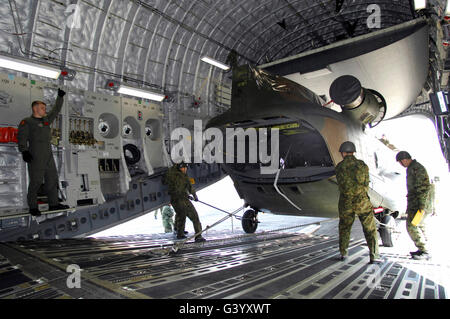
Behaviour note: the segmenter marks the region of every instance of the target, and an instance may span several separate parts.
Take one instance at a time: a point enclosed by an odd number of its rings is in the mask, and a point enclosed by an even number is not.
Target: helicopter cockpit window
[[[333,167],[333,162],[325,142],[321,134],[306,122],[300,122],[288,123],[266,128],[266,132],[267,136],[264,136],[268,143],[267,147],[270,153],[271,147],[271,133],[270,128],[279,128],[279,150],[280,164],[282,168],[287,169],[310,167]],[[236,170],[259,169],[261,164],[259,163],[251,163],[250,159],[248,139],[246,137],[246,144],[245,148],[246,156],[246,163],[232,165]],[[260,137],[259,135],[262,130],[258,130],[258,141]],[[235,155],[237,150],[235,147]]]
[[[306,122],[300,122],[298,123],[294,123],[297,127],[284,128],[280,129],[280,157],[283,157],[285,166],[286,169],[293,168],[318,166],[325,167],[329,167],[333,166],[333,162],[329,153],[328,149],[324,140],[320,133],[313,128]]]

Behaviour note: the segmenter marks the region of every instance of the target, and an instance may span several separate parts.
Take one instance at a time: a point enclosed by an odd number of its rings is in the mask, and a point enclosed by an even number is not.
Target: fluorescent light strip
[[[419,10],[427,8],[426,7],[426,0],[414,0],[414,4],[415,10]]]
[[[438,100],[439,100],[440,107],[442,112],[445,113],[449,110],[447,110],[447,105],[445,101],[444,95],[442,91],[441,91],[437,93]]]
[[[123,94],[139,97],[157,101],[161,102],[161,101],[165,99],[165,95],[160,94],[151,92],[144,90],[121,85],[118,90],[117,92]]]
[[[230,66],[229,66],[211,58],[206,56],[204,56],[200,59],[204,62],[211,64],[224,70],[229,70],[230,68]]]
[[[53,68],[49,66],[46,66],[24,61],[19,60],[4,56],[0,56],[0,67],[4,68],[37,75],[51,78],[56,79],[58,78],[61,72],[59,69]]]

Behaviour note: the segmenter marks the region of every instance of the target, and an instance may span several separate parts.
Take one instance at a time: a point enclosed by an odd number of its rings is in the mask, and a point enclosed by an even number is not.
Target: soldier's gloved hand
[[[32,154],[28,151],[24,151],[23,153],[22,151],[22,156],[24,161],[28,163],[32,162],[33,158]]]
[[[198,199],[197,195],[189,195],[188,198],[189,200],[198,201]]]
[[[66,92],[60,89],[58,89],[58,96],[63,97],[66,93]]]

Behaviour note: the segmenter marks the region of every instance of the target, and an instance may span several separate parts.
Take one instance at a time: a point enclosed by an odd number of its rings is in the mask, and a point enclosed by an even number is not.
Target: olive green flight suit
[[[51,206],[56,206],[59,204],[58,195],[58,175],[52,152],[51,143],[51,130],[50,125],[55,120],[63,105],[63,98],[58,95],[55,105],[49,113],[43,118],[36,118],[32,116],[24,119],[20,122],[18,130],[18,148],[20,152],[28,151],[33,155],[33,160],[28,164],[29,182],[27,198],[28,205],[30,209],[34,209],[38,207],[37,200],[37,193],[43,181],[48,198],[48,204]]]
[[[195,208],[188,198],[189,194],[196,196],[195,190],[193,188],[188,176],[179,170],[176,166],[172,166],[165,175],[164,179],[164,183],[168,185],[168,192],[171,197],[171,203],[176,212],[175,225],[177,232],[177,236],[180,237],[184,236],[185,222],[187,217],[192,221],[195,233],[202,231],[202,226],[200,222],[198,214]],[[202,238],[201,234],[198,238]]]
[[[369,178],[369,171],[367,165],[361,160],[356,159],[353,155],[345,157],[336,167],[336,176],[340,193],[338,208],[339,208],[339,248],[342,256],[347,256],[351,230],[356,215],[359,217],[370,253],[370,260],[379,259],[377,230],[373,212],[373,207],[368,196]]]
[[[431,187],[428,175],[426,170],[420,163],[413,159],[407,170],[407,217],[406,226],[409,235],[418,249],[423,252],[427,252],[426,243],[426,216],[429,215],[431,207],[430,192]],[[417,211],[418,210],[425,210],[425,216],[420,224],[414,227],[411,223]]]

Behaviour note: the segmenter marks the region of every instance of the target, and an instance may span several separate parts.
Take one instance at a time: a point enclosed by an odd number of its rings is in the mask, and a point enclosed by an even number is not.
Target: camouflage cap
[[[339,152],[353,153],[356,152],[356,148],[354,144],[355,143],[349,142],[351,141],[347,141],[342,143],[339,149]]]
[[[396,161],[400,161],[404,159],[411,159],[411,155],[407,152],[405,151],[401,151],[397,153],[396,157]]]

